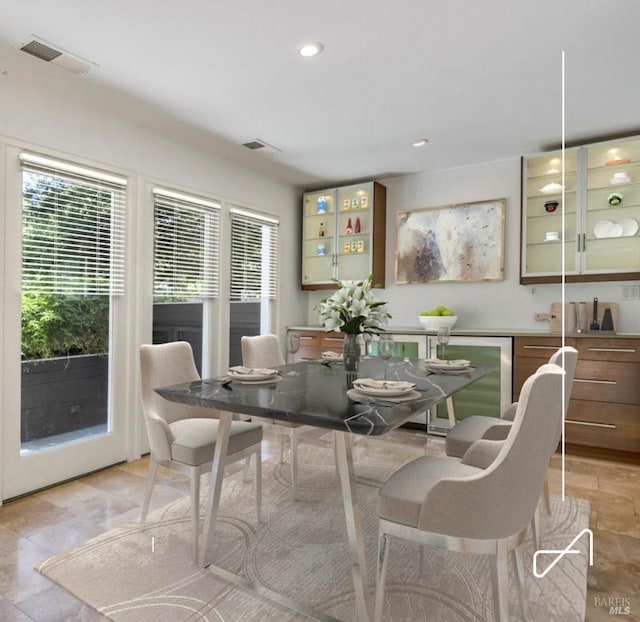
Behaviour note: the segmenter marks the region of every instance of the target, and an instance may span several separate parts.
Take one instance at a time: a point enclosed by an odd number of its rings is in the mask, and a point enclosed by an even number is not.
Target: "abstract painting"
[[[396,284],[455,281],[496,281],[504,279],[504,224],[506,199],[497,199],[488,201],[461,204],[397,213]]]

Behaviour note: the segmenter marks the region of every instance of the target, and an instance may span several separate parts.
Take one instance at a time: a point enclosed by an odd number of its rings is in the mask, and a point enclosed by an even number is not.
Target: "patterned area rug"
[[[275,591],[289,595],[322,612],[345,621],[354,621],[354,604],[342,503],[331,450],[302,444],[300,448],[300,499],[295,503],[290,501],[289,468],[272,458],[263,464],[263,523],[256,521],[253,482],[242,482],[242,472],[225,478],[213,558],[220,567],[243,575]],[[142,533],[135,522],[107,532],[78,548],[43,561],[36,569],[116,622],[229,622],[302,621],[310,618],[289,611],[215,577],[192,564],[188,497],[153,513]],[[392,622],[476,622],[493,620],[489,563],[486,557],[425,548],[395,539],[391,541],[384,620]],[[587,562],[585,541],[574,545],[584,554],[566,556],[542,579],[535,578],[532,573],[533,542],[528,539],[525,555],[529,620],[537,622],[584,620]],[[589,502],[579,499],[553,500],[552,517],[543,516],[544,549],[564,549],[589,522]],[[417,449],[397,452],[355,450],[357,474],[384,480],[404,462],[420,455]],[[377,541],[376,488],[358,485],[372,593],[375,582],[375,562]],[[510,566],[512,620],[520,620],[513,570]]]

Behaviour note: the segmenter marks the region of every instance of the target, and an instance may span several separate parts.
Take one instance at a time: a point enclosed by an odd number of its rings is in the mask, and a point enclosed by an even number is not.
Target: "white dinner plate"
[[[228,377],[234,380],[237,380],[245,382],[255,382],[267,380],[272,379],[277,376],[277,371],[273,370],[269,373],[254,373],[248,374],[244,373],[240,373],[229,370],[228,373]]]
[[[369,386],[357,380],[352,384],[358,391],[365,395],[375,397],[393,397],[402,396],[407,394],[414,390],[416,384],[405,382],[389,381],[389,382],[386,388],[382,386],[378,387]],[[384,384],[384,381],[376,381],[376,384]]]
[[[613,238],[618,237],[622,237],[623,233],[623,226],[618,223],[613,223],[609,228],[607,237]]]
[[[633,236],[637,233],[638,229],[638,223],[635,219],[631,218],[623,218],[618,223],[623,229],[623,237],[629,237]]]
[[[609,229],[615,224],[610,220],[601,220],[603,221],[598,221],[594,227],[594,234],[596,238],[603,238],[610,237],[609,233]]]
[[[450,360],[430,359],[426,359],[426,369],[455,371],[460,370],[467,370],[470,368],[471,362],[467,360],[459,359],[461,360]]]

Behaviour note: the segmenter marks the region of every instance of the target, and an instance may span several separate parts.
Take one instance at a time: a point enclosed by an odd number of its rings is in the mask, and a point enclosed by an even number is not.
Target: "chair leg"
[[[255,453],[255,481],[256,503],[256,508],[258,521],[261,522],[262,520],[261,510],[262,496],[262,486],[261,449],[259,446]]]
[[[250,481],[250,476],[249,474],[250,470],[251,458],[252,454],[250,454],[246,456],[245,461],[243,472],[243,481],[246,482]]]
[[[491,570],[492,572],[492,585],[494,605],[495,617],[496,622],[510,622],[508,602],[509,598],[508,589],[508,570],[506,541],[499,539],[496,543],[496,553],[492,558]]]
[[[290,429],[291,460],[291,471],[292,501],[296,501],[297,495],[298,473],[298,428],[294,427]]]
[[[551,516],[551,508],[550,495],[548,479],[545,476],[544,489],[544,496],[546,512],[548,516]]]
[[[285,443],[285,433],[287,432],[281,432],[280,435],[280,464],[284,464]]]
[[[512,555],[516,574],[518,591],[518,595],[521,614],[523,621],[528,619],[526,599],[525,572],[523,554],[523,546],[519,546],[512,550]]]
[[[158,463],[151,458],[150,459],[149,468],[147,481],[147,485],[143,502],[140,524],[140,530],[144,525],[148,511],[153,488],[158,468]]]
[[[197,565],[198,559],[199,520],[200,482],[200,472],[195,468],[190,471],[191,489],[191,510],[192,536],[194,561]]]
[[[541,521],[540,500],[535,508],[531,523],[533,534],[537,549],[540,549],[542,545]]]
[[[376,583],[375,609],[374,616],[374,622],[382,622],[382,617],[384,606],[384,598],[386,581],[386,577],[389,543],[389,535],[381,532],[379,535],[378,550],[378,557]]]

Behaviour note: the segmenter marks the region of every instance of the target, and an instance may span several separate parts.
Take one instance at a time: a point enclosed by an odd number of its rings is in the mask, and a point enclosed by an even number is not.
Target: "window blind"
[[[94,169],[90,169],[23,151],[20,155],[23,189],[22,286],[23,292],[74,295],[119,295],[124,293],[125,227],[126,179]]]
[[[231,275],[230,298],[231,302],[244,301],[253,301],[263,299],[275,299],[277,290],[278,229],[279,225],[278,219],[235,208],[231,208]]]
[[[220,205],[195,196],[178,193],[156,187],[153,191],[154,198],[154,297],[157,302],[185,302],[217,297],[219,293]]]

